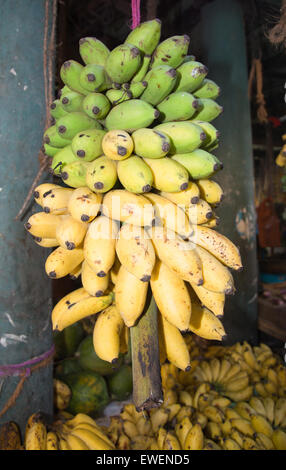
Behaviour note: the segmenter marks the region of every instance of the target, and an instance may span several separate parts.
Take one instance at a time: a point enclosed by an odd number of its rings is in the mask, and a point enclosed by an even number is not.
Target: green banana
[[[169,122],[160,124],[153,128],[158,131],[168,135],[170,139],[170,154],[185,153],[191,152],[197,148],[201,146],[206,137],[206,134],[200,126],[189,121],[177,121],[173,122]]]
[[[126,190],[135,193],[144,193],[148,192],[152,189],[153,179],[153,175],[152,171],[148,165],[143,161],[143,159],[136,155],[133,155],[128,158],[124,160],[118,161],[117,166],[117,172],[119,180]]]
[[[144,158],[145,163],[150,167],[153,173],[153,187],[160,191],[171,192],[178,192],[187,189],[189,180],[189,175],[187,170],[179,163],[172,159],[168,157],[164,157],[158,159]]]
[[[76,91],[84,95],[88,93],[80,84],[80,75],[82,71],[84,68],[84,66],[78,62],[74,60],[66,60],[62,65],[60,69],[60,76],[64,84],[70,88],[71,90]]]
[[[62,148],[70,144],[70,140],[62,137],[58,134],[56,125],[51,125],[53,126],[48,127],[44,133],[43,138],[43,142],[53,147],[60,148]]]
[[[109,100],[111,102],[112,106],[116,106],[118,104],[122,103],[122,102],[133,98],[131,92],[128,91],[130,90],[114,89],[113,88],[106,91],[106,96]]]
[[[108,88],[107,80],[105,70],[103,66],[95,64],[89,64],[84,66],[79,76],[79,81],[81,86],[88,92],[92,92],[103,91]]]
[[[183,63],[184,59],[187,54],[190,42],[190,38],[188,35],[184,35],[180,36],[176,35],[166,39],[157,46],[153,54],[151,62],[151,68],[152,68],[158,65],[165,64],[175,68],[179,66]]]
[[[64,138],[71,140],[78,132],[90,129],[96,127],[96,121],[88,116],[83,112],[72,112],[58,119],[56,123],[57,132]]]
[[[149,55],[153,53],[159,42],[161,34],[161,21],[156,18],[149,21],[143,22],[140,24],[129,33],[125,41],[127,43],[131,44],[135,46],[143,53]]]
[[[105,121],[105,125],[108,130],[119,129],[131,132],[142,127],[147,127],[151,125],[154,120],[158,117],[159,111],[149,104],[141,99],[130,99],[132,100],[125,101],[117,105],[111,109],[107,116]]]
[[[206,139],[203,142],[201,146],[202,149],[207,150],[210,148],[213,148],[214,144],[218,143],[218,138],[219,140],[220,133],[210,122],[198,120],[192,120],[191,122],[198,125],[202,128],[206,135]]]
[[[190,55],[186,55],[184,58],[183,63],[191,61],[196,61],[196,57],[194,55],[188,54]]]
[[[130,87],[128,91],[131,93],[132,97],[132,98],[136,98],[140,97],[148,85],[147,81],[143,80],[145,81],[135,82],[130,84]]]
[[[152,105],[156,105],[159,103],[171,93],[176,83],[177,75],[176,69],[167,65],[159,65],[149,70],[144,79],[147,83],[147,87],[141,96],[140,99],[147,102]]]
[[[60,175],[64,166],[68,164],[77,160],[77,159],[72,150],[71,144],[69,145],[68,145],[62,149],[60,149],[52,159],[51,168],[53,170],[53,174],[58,175]]]
[[[75,155],[79,158],[84,161],[92,161],[98,157],[103,154],[102,147],[102,140],[107,131],[96,129],[92,129],[86,131],[80,132],[73,137],[71,144],[72,150]]]
[[[148,128],[140,128],[132,133],[132,137],[134,144],[134,153],[140,157],[153,158],[161,158],[165,156],[169,152],[170,148],[170,141],[169,137],[165,134],[154,129]]]
[[[95,64],[99,65],[104,66],[107,58],[109,55],[110,51],[104,43],[94,37],[85,37],[80,39],[79,44],[79,52],[81,57],[83,61],[86,65],[91,64]]]
[[[186,91],[191,93],[195,90],[201,85],[207,74],[208,70],[206,66],[201,63],[197,61],[189,61],[184,63],[177,68],[177,75],[178,77],[176,85],[174,89],[176,91]]]
[[[48,144],[44,143],[43,146],[43,151],[46,156],[53,157],[60,151],[60,149],[56,147],[53,147]]]
[[[86,175],[86,184],[91,190],[95,192],[102,193],[109,191],[115,184],[117,180],[117,170],[115,162],[104,155],[99,157],[89,164]]]
[[[196,111],[198,106],[198,102],[196,98],[190,93],[182,91],[178,91],[168,95],[162,102],[157,105],[157,109],[160,111],[160,115],[158,119],[160,122],[181,121],[185,121],[190,119],[194,115]]]
[[[60,99],[57,99],[53,101],[50,106],[50,113],[52,117],[56,120],[61,117],[67,114],[67,112],[63,107],[62,103],[61,103]]]
[[[204,150],[200,149],[197,149],[192,152],[183,154],[177,154],[172,156],[171,159],[178,162],[186,168],[191,178],[195,180],[204,178],[208,178],[216,172],[222,168],[222,164],[217,157]]]
[[[82,107],[84,112],[90,117],[97,120],[101,120],[105,118],[109,111],[111,106],[109,99],[103,93],[93,92],[85,96],[83,100]]]
[[[60,98],[62,105],[63,109],[67,112],[72,112],[81,111],[82,109],[82,104],[84,96],[82,94],[72,90],[66,92],[61,94],[61,98]]]
[[[131,80],[131,84],[134,83],[140,82],[145,79],[144,78],[148,70],[151,60],[151,55],[149,55],[145,54],[143,57],[140,68],[138,70]]]
[[[77,161],[79,160],[66,164],[63,169],[65,170],[61,173],[61,177],[64,183],[69,186],[75,188],[83,187],[86,186],[86,175],[88,167],[91,164],[87,162]]]
[[[212,99],[208,98],[199,98],[198,101],[198,107],[197,111],[194,116],[194,119],[209,122],[217,118],[223,111],[223,107],[217,103],[217,102]]]
[[[107,74],[110,79],[113,83],[120,84],[130,81],[135,74],[138,70],[141,64],[141,53],[137,47],[127,43],[124,43],[114,48],[110,53],[106,61],[105,68]]]
[[[219,96],[220,92],[220,87],[212,80],[205,78],[199,88],[193,92],[194,96],[198,98],[208,98],[215,99]]]

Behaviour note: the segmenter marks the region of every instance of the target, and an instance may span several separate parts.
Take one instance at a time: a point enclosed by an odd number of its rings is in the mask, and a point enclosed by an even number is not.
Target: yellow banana
[[[204,441],[204,445],[203,450],[221,450],[221,447],[215,442],[211,439],[205,438]]]
[[[71,432],[66,435],[66,440],[71,450],[90,450],[90,447],[85,443],[83,439],[76,435]]]
[[[46,450],[47,431],[46,427],[44,423],[40,421],[36,422],[35,421],[27,431],[27,433],[25,437],[25,450]]]
[[[227,382],[224,386],[224,391],[227,395],[228,392],[237,392],[246,388],[249,384],[249,379],[247,375],[244,375],[233,379]]]
[[[61,435],[60,434],[59,441],[59,449],[62,450],[71,450],[71,449],[66,439],[66,437],[65,437]]]
[[[240,401],[247,400],[252,396],[253,392],[253,386],[251,385],[249,385],[247,386],[241,390],[235,391],[228,391],[225,393],[227,396],[228,397],[234,401]]]
[[[224,420],[224,414],[221,409],[218,408],[212,405],[209,405],[204,408],[204,413],[205,415],[209,420],[214,422],[218,424],[222,423]]]
[[[274,398],[269,397],[265,397],[264,399],[263,397],[263,402],[265,409],[267,418],[271,425],[274,421],[275,407],[275,400],[272,399]]]
[[[53,183],[43,183],[39,185],[34,189],[33,195],[36,203],[43,207],[43,205],[42,200],[44,195],[52,189],[59,188],[61,188],[61,186]]]
[[[210,384],[205,382],[201,384],[197,387],[197,388],[194,395],[193,400],[193,406],[194,408],[198,408],[198,405],[199,397],[203,394],[210,391]]]
[[[200,365],[200,366],[204,373],[207,379],[211,384],[213,380],[212,371],[212,370],[208,361],[202,361]]]
[[[201,197],[202,197],[210,204],[216,206],[220,204],[223,198],[224,193],[222,187],[215,181],[211,179],[200,179],[196,181],[196,182],[199,188]]]
[[[40,246],[46,248],[52,248],[60,246],[58,240],[55,238],[47,238],[35,237],[33,236],[34,241]]]
[[[218,396],[214,398],[213,398],[212,402],[211,402],[213,406],[220,407],[218,408],[224,409],[230,405],[231,404],[231,400],[223,396]]]
[[[198,203],[200,195],[200,191],[198,185],[194,182],[189,181],[188,186],[186,189],[178,192],[173,193],[161,191],[159,194],[163,197],[170,200],[171,201],[180,206],[183,208],[187,207],[191,204],[195,204]]]
[[[61,223],[57,226],[56,233],[56,237],[61,247],[66,248],[64,249],[72,250],[77,247],[81,244],[87,232],[88,224],[84,222],[80,222],[76,220],[70,215],[66,215],[62,217]]]
[[[151,276],[155,263],[156,257],[154,247],[152,242],[149,238],[149,235],[143,227],[128,224],[124,223],[120,229],[116,243],[116,252],[119,262],[130,272],[140,280],[146,282],[150,281]]]
[[[203,227],[211,228],[212,229],[216,229],[219,224],[220,220],[220,219],[217,215],[214,216],[206,222],[200,225]]]
[[[248,349],[248,350],[243,352],[243,355],[244,359],[251,369],[258,370],[259,370],[259,364],[258,366],[254,353],[251,351],[253,350]]]
[[[177,450],[181,450],[181,447],[179,442],[173,432],[169,431],[168,430],[165,440],[163,450],[171,450],[175,451]]]
[[[247,436],[253,437],[254,436],[256,431],[255,430],[249,420],[242,418],[235,418],[230,420],[231,422],[232,427],[236,429],[242,433],[243,434]]]
[[[150,414],[150,419],[152,427],[153,432],[156,433],[158,432],[159,428],[163,427],[168,421],[169,413],[167,409],[163,408],[159,407],[161,408],[154,409]]]
[[[211,359],[209,363],[211,370],[212,378],[212,382],[216,382],[219,376],[220,372],[220,367],[221,363],[219,359],[215,357]]]
[[[199,225],[207,223],[209,220],[213,218],[213,211],[210,205],[205,200],[200,198],[198,202],[195,204],[190,204],[187,208],[186,206],[185,211],[188,217],[191,224]]]
[[[82,264],[84,263],[81,263],[69,273],[69,275],[72,280],[76,280],[81,276],[82,272]]]
[[[59,246],[47,257],[45,264],[45,270],[47,274],[50,278],[57,279],[64,277],[68,275],[83,261],[84,257],[84,253],[83,249],[79,247],[72,250],[69,250]]]
[[[46,450],[59,450],[59,441],[56,432],[52,431],[48,431],[47,433],[46,444]]]
[[[221,341],[226,334],[223,325],[217,316],[214,315],[211,311],[204,307],[203,307],[196,303],[192,302],[192,310],[191,317],[188,330],[203,338],[211,340],[217,340]]]
[[[193,229],[188,217],[183,209],[179,206],[168,199],[160,195],[151,192],[145,195],[146,198],[151,201],[154,207],[155,217],[161,221],[162,225],[171,230],[177,233],[184,238],[188,238],[193,234]]]
[[[230,437],[235,441],[236,441],[238,445],[242,448],[243,446],[243,441],[244,437],[242,433],[241,433],[236,429],[232,429],[231,434],[230,432]]]
[[[167,435],[167,430],[162,427],[160,427],[158,431],[158,434],[157,441],[159,449],[162,450],[164,449],[165,440]]]
[[[25,225],[25,227],[30,234],[34,237],[45,239],[56,239],[56,227],[60,224],[62,219],[61,216],[47,213],[43,212],[37,212],[29,217],[28,221]]]
[[[177,327],[170,323],[165,319],[163,315],[159,315],[158,322],[159,320],[159,334],[163,337],[167,357],[170,362],[180,369],[186,371],[190,369],[190,356],[188,348],[180,331]]]
[[[99,216],[90,223],[84,241],[83,250],[85,259],[97,276],[101,277],[105,277],[114,264],[115,258],[115,247],[116,239],[119,228],[118,223],[104,216]]]
[[[113,448],[114,448],[114,445],[107,435],[103,432],[100,426],[99,426],[94,422],[95,423],[85,422],[80,422],[71,429],[71,431],[72,433],[74,429],[79,429],[77,428],[85,429],[89,430],[94,433],[100,438]]]
[[[173,231],[164,227],[155,226],[150,232],[157,256],[165,264],[180,277],[184,280],[191,282],[197,285],[202,285],[203,281],[202,270],[202,263],[200,257],[195,249],[195,245],[189,242],[184,241],[181,237]]]
[[[72,434],[78,438],[80,438],[90,450],[111,450],[113,447],[106,442],[101,438],[94,432],[80,427],[77,427],[72,430]]]
[[[176,422],[175,429],[176,434],[179,440],[181,447],[183,447],[187,436],[189,432],[192,427],[192,424],[189,418],[190,417],[185,416],[181,421]]]
[[[82,264],[81,274],[81,278],[82,284],[85,290],[92,296],[100,297],[105,293],[108,288],[109,284],[109,280],[110,276],[108,272],[106,276],[102,277],[97,276],[93,269],[92,269],[85,259]]]
[[[124,324],[122,317],[114,304],[112,304],[99,314],[96,320],[93,331],[93,344],[96,353],[101,359],[115,364],[118,359],[120,351],[120,337]]]
[[[208,421],[208,422],[206,425],[204,432],[209,438],[215,440],[215,441],[219,440],[220,437],[222,437],[222,431],[220,425],[217,423],[212,421]]]
[[[258,450],[260,449],[259,445],[256,440],[248,436],[244,436],[243,441],[243,450]]]
[[[234,292],[234,282],[233,277],[228,268],[224,265],[214,256],[202,247],[197,246],[196,250],[202,262],[203,281],[203,287],[211,291],[216,292],[227,294],[230,294]]]
[[[205,288],[204,285],[198,286],[193,283],[190,283],[191,286],[201,303],[215,315],[219,317],[222,317],[224,313],[225,298],[225,294],[220,292],[213,292]]]
[[[181,390],[179,393],[179,402],[184,405],[188,406],[192,406],[193,402],[193,399],[190,393],[185,390]]]
[[[170,269],[166,264],[159,260],[157,260],[151,276],[150,284],[155,301],[163,317],[170,323],[182,331],[184,331],[188,329],[191,318],[191,313],[192,309],[190,297],[185,282]]]
[[[233,439],[229,437],[225,437],[227,438],[223,438],[222,441],[220,441],[223,448],[223,449],[228,450],[241,450],[241,448],[239,444]]]
[[[80,187],[75,189],[74,189],[68,203],[68,211],[73,218],[79,222],[90,222],[98,215],[100,208],[103,196],[101,193],[95,193],[87,187]]]
[[[272,439],[263,433],[259,432],[256,433],[256,437],[255,439],[259,446],[266,450],[274,450],[275,448]]]
[[[68,203],[71,196],[73,192],[73,189],[64,187],[60,187],[58,188],[53,188],[43,194],[41,201],[41,205],[44,211],[44,212],[59,215],[66,213],[68,209]]]
[[[235,270],[240,270],[242,266],[240,254],[238,249],[231,240],[230,240],[225,236],[219,233],[215,230],[197,225],[198,226],[193,226],[194,230],[194,233],[190,240],[204,248],[220,260],[224,264],[228,267]]]
[[[111,190],[104,195],[102,203],[102,214],[112,219],[122,222],[126,222],[130,224],[142,226],[152,226],[155,218],[153,205],[149,200],[142,195],[132,193],[126,190],[119,189],[117,190]]]
[[[14,421],[8,421],[0,425],[0,449],[1,451],[10,450],[21,450],[25,447],[22,444],[21,433],[20,428],[16,422]]]
[[[264,416],[256,414],[251,417],[251,424],[253,428],[254,428],[256,432],[261,432],[271,438],[271,437],[273,433],[273,429],[271,425],[267,419]]]
[[[187,435],[184,444],[183,449],[186,450],[201,450],[203,449],[204,441],[204,436],[203,431],[200,425],[198,424],[194,424]]]
[[[285,432],[281,429],[275,429],[272,435],[272,440],[276,450],[286,450],[286,432]]]
[[[133,326],[143,312],[147,296],[148,283],[140,280],[121,265],[116,281],[115,290],[115,302],[117,309],[122,317],[126,326],[129,327]]]
[[[220,383],[225,384],[230,380],[234,379],[237,375],[237,374],[241,372],[241,368],[240,364],[235,363],[233,364],[232,364],[228,371],[225,373],[224,377],[220,378],[219,381]]]
[[[255,409],[251,407],[249,403],[245,401],[241,401],[236,403],[234,409],[239,413],[241,417],[246,419],[251,420],[251,418],[255,413],[256,415],[256,411]]]
[[[68,407],[71,397],[72,393],[70,388],[66,383],[54,377],[53,382],[54,404],[57,409],[62,410]]]
[[[226,358],[222,358],[221,363],[220,372],[218,377],[217,380],[219,382],[223,380],[228,372],[231,368],[232,367],[232,363],[227,359]]]
[[[278,398],[275,404],[274,417],[274,426],[276,427],[280,426],[283,420],[286,416],[286,398],[281,397],[279,398]]]

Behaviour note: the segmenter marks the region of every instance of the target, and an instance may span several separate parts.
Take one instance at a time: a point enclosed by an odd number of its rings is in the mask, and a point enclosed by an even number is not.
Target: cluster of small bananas
[[[241,362],[238,367],[235,351],[251,351],[249,343],[237,343],[231,347],[209,346],[204,352],[194,343],[194,339],[191,335],[187,341],[192,350],[192,370],[187,372],[181,371],[172,364],[166,363],[162,365],[161,371],[164,399],[162,406],[142,413],[137,412],[133,404],[125,405],[120,415],[111,417],[108,434],[118,449],[159,450],[286,450],[286,369],[267,345],[262,344],[251,349],[261,367],[258,373],[267,367],[275,372],[280,384],[278,394],[258,395],[253,384],[251,387],[251,376],[245,381],[246,374],[253,370],[247,355],[245,360],[246,366],[245,370]]]
[[[234,292],[234,284],[231,269],[241,269],[241,261],[238,249],[229,239],[204,223],[198,224],[188,216],[188,202],[191,196],[188,189],[177,193],[159,193],[150,192],[146,195],[136,194],[123,189],[111,190],[105,194],[95,193],[87,187],[69,188],[50,183],[43,183],[36,188],[34,197],[43,210],[30,215],[25,227],[39,246],[56,248],[46,257],[45,270],[50,279],[58,279],[68,275],[81,280],[82,286],[64,296],[55,306],[52,312],[53,329],[61,330],[74,323],[92,315],[98,314],[93,331],[95,352],[102,359],[114,363],[128,340],[128,329],[136,324],[145,307],[149,285],[159,310],[159,332],[161,360],[167,359],[183,370],[190,367],[190,355],[182,333],[188,331],[209,340],[221,340],[226,333],[220,318],[223,314],[226,295]],[[200,180],[197,193],[204,206],[210,209],[221,200],[222,188],[213,180]],[[208,218],[203,219],[200,211],[201,223]]]
[[[93,37],[82,38],[79,43],[79,51],[83,64],[73,60],[66,61],[61,66],[60,75],[64,85],[60,92],[60,97],[51,104],[51,112],[54,122],[44,133],[43,146],[45,154],[52,158],[51,168],[54,174],[60,177],[69,187],[87,186],[95,192],[106,193],[118,182],[126,189],[139,194],[147,192],[154,188],[164,191],[179,191],[188,187],[188,181],[200,178],[208,178],[222,168],[222,164],[217,157],[210,152],[218,146],[220,132],[210,123],[221,114],[222,108],[215,100],[220,92],[218,85],[207,77],[207,67],[188,53],[190,38],[186,35],[170,37],[160,43],[161,31],[161,20],[155,19],[141,24],[128,35],[124,43],[110,51],[101,41]],[[110,152],[110,143],[114,149]]]
[[[275,160],[277,166],[281,167],[285,167],[286,165],[286,135],[285,133],[282,137],[283,144],[281,149]]]
[[[93,418],[83,413],[79,413],[74,416],[63,411],[52,424],[47,424],[44,415],[40,413],[33,413],[29,418],[26,425],[23,449],[26,450],[112,450],[116,448],[107,435],[106,429],[102,426],[98,425]]]

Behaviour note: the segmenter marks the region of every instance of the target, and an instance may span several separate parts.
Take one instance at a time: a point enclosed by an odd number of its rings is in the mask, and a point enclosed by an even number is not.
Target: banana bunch
[[[54,395],[53,399],[54,403],[54,408],[57,410],[63,410],[67,408],[69,404],[71,397],[71,390],[67,384],[66,384],[62,381],[58,379],[54,378],[53,381],[53,391]]]
[[[44,153],[52,159],[51,168],[54,174],[62,179],[64,183],[73,188],[87,186],[96,193],[105,193],[119,183],[129,191],[141,194],[155,188],[161,191],[176,192],[186,189],[191,181],[208,178],[222,168],[222,164],[212,152],[219,145],[219,132],[212,123],[224,110],[216,101],[220,91],[219,86],[208,77],[208,68],[188,53],[190,38],[186,35],[175,35],[161,41],[161,22],[158,18],[142,23],[128,34],[123,43],[111,50],[97,38],[91,37],[81,38],[79,42],[79,54],[82,61],[68,60],[61,65],[60,76],[63,84],[58,97],[51,103],[50,110],[53,122],[43,135]],[[217,224],[215,218],[211,224]]]
[[[0,427],[0,450],[23,450],[22,440],[21,436],[20,429],[17,423],[13,421],[9,421],[5,423],[3,423]]]

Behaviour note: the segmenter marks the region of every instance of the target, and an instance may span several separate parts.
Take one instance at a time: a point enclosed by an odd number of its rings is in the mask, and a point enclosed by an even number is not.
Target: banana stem
[[[138,411],[148,410],[152,408],[159,407],[163,401],[163,394],[161,380],[158,335],[157,310],[156,304],[151,293],[148,298],[144,312],[136,325],[130,328],[131,340],[132,361],[133,381],[133,403]]]

